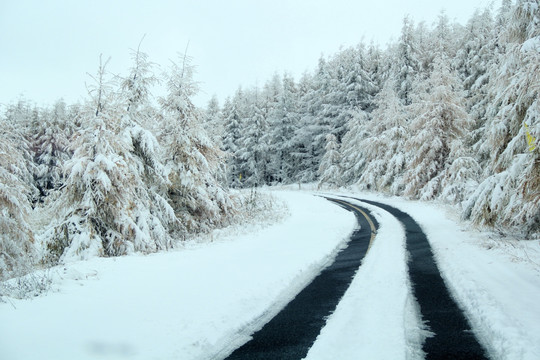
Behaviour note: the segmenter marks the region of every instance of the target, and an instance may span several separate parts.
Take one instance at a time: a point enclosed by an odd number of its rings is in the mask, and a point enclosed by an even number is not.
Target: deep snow
[[[354,216],[340,207],[306,192],[281,191],[273,193],[288,204],[290,216],[272,225],[228,229],[214,232],[211,242],[188,242],[184,248],[172,252],[74,262],[48,271],[53,283],[53,291],[31,300],[6,299],[0,306],[0,359],[219,359],[229,350],[247,340],[250,333],[274,314],[334,256],[356,226]],[[493,238],[493,234],[471,229],[444,206],[361,193],[364,198],[388,203],[409,213],[423,228],[431,243],[444,277],[494,359],[540,359],[540,242]],[[349,289],[308,354],[307,359],[397,359],[418,358],[422,331],[408,282],[403,230],[397,221],[381,209],[366,205],[381,224],[376,239]]]
[[[278,310],[304,285],[309,282],[347,240],[355,225],[355,219],[353,215],[323,199],[305,194],[289,192],[277,195],[287,201],[290,214],[284,221],[265,228],[257,226],[214,236],[215,241],[208,243],[189,243],[181,250],[145,256],[132,256],[116,258],[95,258],[88,261],[76,262],[51,270],[58,291],[32,300],[9,300],[13,304],[0,302],[0,359],[111,359],[122,358],[145,359],[206,359],[246,341],[250,331]]]

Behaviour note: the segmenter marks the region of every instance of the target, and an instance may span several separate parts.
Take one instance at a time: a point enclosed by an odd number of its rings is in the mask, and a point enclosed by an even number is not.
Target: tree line
[[[132,51],[132,67],[122,76],[110,76],[102,59],[91,83],[86,101],[69,105],[62,101],[41,109],[24,100],[7,106],[0,120],[0,280],[12,277],[37,265],[50,266],[66,259],[111,256],[168,249],[192,233],[205,232],[241,219],[247,200],[229,189],[293,183],[318,183],[320,187],[355,185],[360,188],[417,199],[446,201],[460,208],[464,217],[478,224],[514,229],[531,238],[540,236],[540,99],[540,30],[538,1],[530,0],[504,1],[496,12],[489,8],[477,11],[465,25],[453,23],[442,13],[432,27],[405,17],[399,39],[382,49],[372,43],[346,48],[331,56],[321,58],[315,70],[305,72],[299,81],[287,74],[273,76],[262,87],[240,88],[220,106],[215,97],[203,112],[191,102],[198,89],[191,60],[184,55],[157,77],[157,68],[141,50]],[[160,82],[167,88],[163,96],[153,96],[154,85]]]
[[[193,79],[194,68],[189,58],[184,56],[170,66],[161,78],[154,76],[155,69],[145,53],[138,50],[132,53],[132,67],[125,76],[111,76],[106,70],[107,61],[100,60],[98,70],[91,78],[93,82],[88,88],[88,99],[82,104],[67,105],[63,100],[48,108],[39,108],[23,99],[9,106],[1,118],[0,165],[0,280],[24,273],[36,266],[50,266],[66,259],[84,259],[94,256],[115,256],[138,252],[148,253],[171,248],[189,234],[209,231],[237,220],[244,201],[241,197],[230,193],[223,179],[225,154],[209,139],[202,127],[201,114],[191,100],[197,91],[197,84]],[[158,80],[165,84],[166,94],[153,101],[151,90]]]
[[[532,142],[540,138],[540,104],[539,100],[540,74],[540,11],[536,0],[505,1],[495,12],[492,8],[477,10],[465,25],[451,22],[443,12],[432,27],[405,17],[399,39],[382,49],[374,44],[361,43],[320,59],[316,70],[305,72],[297,82],[289,74],[275,75],[261,87],[240,88],[220,106],[215,98],[207,106],[205,120],[211,135],[229,155],[227,176],[229,187],[247,187],[285,183],[318,182],[320,187],[356,185],[361,188],[416,199],[444,201],[459,206],[465,219],[471,219],[476,223],[504,228],[513,227],[525,235],[538,236],[540,231],[540,166],[539,151]]]

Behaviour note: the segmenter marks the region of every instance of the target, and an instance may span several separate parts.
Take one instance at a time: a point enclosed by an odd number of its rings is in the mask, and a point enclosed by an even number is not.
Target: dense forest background
[[[298,82],[287,74],[274,76],[260,88],[240,89],[219,108],[216,100],[210,102],[206,112],[207,128],[217,143],[229,154],[228,182],[231,187],[248,187],[266,184],[319,182],[319,186],[357,185],[361,188],[426,200],[441,200],[461,207],[464,219],[472,219],[475,223],[517,229],[526,234],[538,234],[540,230],[540,164],[538,142],[540,135],[540,12],[537,1],[520,0],[515,3],[503,1],[501,9],[477,11],[465,26],[450,22],[443,12],[432,28],[405,17],[399,39],[383,50],[372,44],[347,48],[328,58],[321,58],[315,71],[305,73]]]
[[[0,118],[0,280],[19,274],[36,265],[47,266],[72,257],[109,256],[168,249],[191,233],[207,231],[240,220],[252,199],[229,189],[268,185],[317,182],[319,187],[355,185],[363,189],[426,200],[440,200],[457,206],[466,219],[531,238],[540,237],[540,98],[540,11],[537,0],[503,1],[501,8],[477,11],[465,26],[450,21],[443,13],[432,27],[405,17],[400,38],[385,48],[362,43],[320,60],[316,69],[296,80],[288,74],[276,75],[261,87],[241,88],[222,105],[214,98],[205,110],[198,109],[191,100],[198,90],[190,58],[182,56],[159,76],[155,75],[159,68],[140,50],[133,51],[133,67],[123,76],[113,76],[106,71],[107,61],[100,61],[85,103],[69,105],[60,100],[51,107],[40,108],[25,100],[9,105]],[[166,87],[165,95],[154,97],[152,92],[158,82]]]

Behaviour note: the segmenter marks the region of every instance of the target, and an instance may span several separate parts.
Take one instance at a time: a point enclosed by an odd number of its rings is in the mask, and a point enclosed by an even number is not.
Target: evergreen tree
[[[357,168],[354,177],[361,187],[382,191],[390,190],[394,193],[398,193],[401,188],[401,177],[404,171],[405,155],[405,141],[408,137],[408,130],[406,126],[407,119],[405,109],[395,90],[395,83],[393,79],[389,79],[385,84],[382,91],[377,95],[375,101],[376,107],[371,116],[372,120],[364,125],[369,136],[365,136],[357,145],[357,149],[351,153],[361,153],[366,168],[361,169]]]
[[[297,144],[304,143],[303,150],[299,145],[298,150],[297,159],[303,158],[301,170],[296,176],[304,182],[310,182],[315,181],[318,176],[317,172],[324,152],[324,136],[330,132],[330,125],[325,122],[322,114],[324,87],[324,67],[325,62],[321,58],[317,73],[305,81],[304,88],[299,97],[299,124],[293,141]],[[301,155],[303,151],[306,155]]]
[[[314,93],[313,77],[309,73],[304,73],[298,84],[297,109],[298,117],[294,135],[291,141],[293,150],[291,155],[294,166],[294,175],[292,180],[299,183],[306,183],[315,181],[317,174],[317,169],[314,165],[315,159],[315,155],[313,141],[313,126],[314,112],[310,105],[312,101],[308,101],[309,97]]]
[[[340,165],[341,157],[339,151],[339,145],[336,136],[332,134],[328,134],[326,138],[327,143],[325,147],[326,151],[319,168],[319,183],[318,188],[320,188],[324,185],[333,186],[337,186],[341,185],[341,170]]]
[[[269,114],[268,122],[270,131],[268,135],[269,150],[270,154],[268,168],[272,178],[272,182],[283,183],[288,183],[293,181],[293,159],[291,155],[293,151],[292,142],[298,120],[297,103],[297,89],[293,79],[287,75],[283,76],[281,91],[278,96],[277,101]]]
[[[268,146],[263,139],[265,134],[268,130],[263,108],[262,99],[259,95],[259,91],[256,87],[251,93],[248,102],[248,110],[245,118],[243,122],[244,126],[242,133],[244,134],[242,149],[239,153],[239,157],[243,164],[244,172],[243,176],[244,180],[244,185],[248,187],[256,187],[264,185],[267,171]]]
[[[403,25],[400,39],[396,49],[393,72],[395,74],[396,82],[396,89],[398,94],[404,105],[410,105],[412,101],[411,97],[413,90],[413,83],[419,72],[420,68],[420,61],[414,35],[414,25],[412,21],[409,17],[405,17],[403,21]]]
[[[224,123],[222,110],[220,107],[218,99],[215,94],[210,100],[207,105],[206,109],[204,113],[203,126],[205,130],[210,138],[218,147],[223,148],[223,143],[222,145],[224,134]]]
[[[197,84],[193,79],[194,69],[188,57],[184,56],[182,60],[182,65],[172,64],[166,82],[168,92],[166,96],[160,100],[164,114],[161,126],[163,130],[160,137],[166,153],[165,162],[169,172],[168,176],[169,180],[168,198],[180,222],[181,227],[174,229],[182,235],[186,232],[207,231],[213,227],[222,225],[227,219],[232,206],[231,201],[226,191],[219,183],[216,178],[216,173],[221,169],[219,165],[224,155],[210,140],[202,128],[201,115],[191,100],[198,90]]]
[[[35,172],[36,185],[40,192],[40,196],[42,199],[48,195],[50,191],[58,190],[63,185],[65,180],[63,169],[64,163],[71,158],[72,154],[69,143],[71,137],[74,131],[74,124],[73,119],[69,117],[66,104],[61,100],[53,105],[52,111],[47,111],[43,114],[32,140],[35,153],[34,158],[36,165],[36,174]]]
[[[435,62],[433,74],[419,87],[426,89],[412,105],[412,113],[413,119],[411,125],[412,135],[405,144],[405,148],[409,156],[407,170],[404,175],[405,195],[427,199],[432,199],[440,193],[440,175],[458,155],[463,146],[462,137],[470,126],[470,122],[464,106],[464,95],[457,77],[449,68],[447,59],[438,56]]]
[[[341,168],[342,172],[342,182],[345,184],[351,184],[357,182],[361,175],[363,169],[369,160],[366,157],[366,149],[362,147],[362,145],[366,138],[374,135],[370,133],[367,123],[369,120],[367,113],[363,111],[358,111],[353,114],[347,125],[348,130],[346,134],[344,135],[341,148],[342,158],[342,164]]]
[[[20,147],[20,137],[7,119],[0,119],[0,135],[2,139],[0,143],[0,282],[8,278],[26,273],[36,261],[36,251],[34,245],[34,235],[30,223],[30,216],[32,209],[31,198],[32,188],[28,182],[29,177],[26,158]]]
[[[227,172],[228,184],[233,187],[242,187],[242,167],[241,159],[236,155],[241,148],[242,138],[242,120],[244,116],[243,101],[243,93],[239,88],[232,100],[226,99],[223,112],[225,132],[223,142],[223,149],[227,155]]]
[[[527,125],[531,136],[538,138],[540,134],[540,107],[538,99],[540,89],[539,62],[540,42],[540,10],[536,1],[522,0],[516,2],[509,15],[509,20],[501,38],[501,45],[507,50],[492,82],[491,87],[495,101],[490,111],[494,116],[489,118],[485,125],[486,135],[481,147],[491,155],[483,171],[486,177],[466,205],[464,216],[484,224],[509,226],[521,226],[527,233],[540,233],[540,227],[540,157],[538,150],[529,151],[527,141]]]
[[[67,177],[62,195],[57,200],[56,207],[62,218],[61,222],[50,235],[47,246],[51,260],[74,257],[105,256],[112,256],[130,253],[134,251],[153,251],[170,246],[167,234],[162,225],[149,215],[148,209],[151,205],[146,186],[140,174],[141,170],[140,161],[133,155],[133,146],[122,133],[125,128],[122,109],[116,95],[112,90],[112,84],[106,79],[105,64],[100,63],[95,85],[90,91],[91,99],[83,109],[81,116],[81,128],[75,132],[71,142],[73,157],[65,163]]]

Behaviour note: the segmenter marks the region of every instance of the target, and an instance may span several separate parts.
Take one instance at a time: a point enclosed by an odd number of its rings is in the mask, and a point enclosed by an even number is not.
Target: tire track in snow
[[[385,204],[368,200],[350,197],[359,201],[376,206],[390,213],[404,225],[406,233],[406,244],[409,255],[409,275],[412,285],[412,291],[418,302],[423,319],[427,324],[434,335],[425,339],[423,350],[426,355],[425,359],[436,360],[442,359],[465,360],[488,359],[485,351],[476,338],[466,317],[450,293],[443,280],[435,260],[428,239],[417,222],[407,213]]]
[[[338,253],[333,263],[326,268],[272,319],[261,329],[252,335],[252,339],[237,349],[225,359],[230,360],[256,360],[260,359],[273,360],[277,359],[284,360],[293,359],[297,360],[305,357],[325,324],[327,318],[334,310],[348,288],[367,251],[376,231],[377,223],[368,215],[369,211],[341,200],[327,199],[334,202],[349,211],[353,211],[359,224],[359,229],[355,230],[345,248]]]

